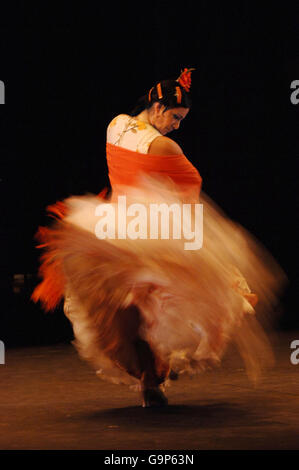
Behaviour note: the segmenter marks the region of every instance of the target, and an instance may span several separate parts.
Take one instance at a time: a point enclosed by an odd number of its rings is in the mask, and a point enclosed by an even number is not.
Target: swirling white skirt
[[[164,240],[159,232],[158,238],[153,238],[149,225],[151,204],[176,204],[183,214],[183,203],[188,204],[179,191],[172,183],[144,176],[138,188],[117,188],[109,202],[94,195],[72,197],[64,201],[69,214],[53,228],[55,257],[61,261],[66,279],[64,312],[73,324],[75,344],[81,356],[95,367],[100,377],[116,383],[137,384],[139,380],[131,375],[107,354],[107,335],[110,342],[121,342],[122,338],[115,334],[119,310],[133,304],[137,306],[143,318],[140,336],[150,344],[154,353],[169,363],[171,368],[179,373],[188,372],[193,374],[204,370],[206,366],[220,362],[228,344],[234,341],[244,361],[248,375],[253,381],[257,380],[263,367],[272,363],[273,357],[269,343],[260,322],[264,323],[265,313],[271,320],[271,312],[285,280],[284,274],[272,257],[259,242],[242,227],[228,219],[216,205],[203,193],[195,204],[203,204],[196,214],[195,205],[191,207],[193,229],[197,221],[201,231],[202,248],[186,250],[186,238],[169,237]],[[107,214],[110,209],[115,217],[116,232],[108,220],[99,227],[100,214]],[[119,206],[119,195],[126,197],[127,217],[124,228],[117,225],[117,217],[124,221],[124,206]],[[190,220],[180,220],[181,233],[187,234]],[[134,227],[144,238],[133,238]],[[102,239],[104,227],[110,234],[110,238]]]

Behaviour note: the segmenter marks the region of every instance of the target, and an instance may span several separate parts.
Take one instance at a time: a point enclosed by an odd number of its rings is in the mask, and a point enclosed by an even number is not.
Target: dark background
[[[107,123],[117,114],[130,111],[139,97],[147,92],[157,81],[167,78],[177,78],[183,67],[196,67],[192,80],[193,108],[177,133],[173,135],[203,176],[203,188],[231,218],[238,221],[257,237],[275,257],[287,274],[289,283],[281,299],[282,313],[277,322],[277,329],[294,329],[299,327],[297,255],[298,241],[298,191],[297,174],[299,107],[290,103],[291,81],[299,79],[299,41],[298,26],[299,8],[296,2],[231,2],[199,1],[108,2],[85,1],[79,4],[68,2],[23,2],[1,4],[0,21],[0,79],[5,83],[6,103],[1,109],[0,147],[1,157],[1,303],[0,338],[8,346],[48,344],[72,339],[71,329],[60,308],[48,315],[29,300],[36,281],[39,253],[35,246],[34,236],[38,225],[48,223],[45,213],[45,206],[71,194],[98,193],[108,182],[105,155],[105,139]],[[18,286],[15,274],[25,275]]]

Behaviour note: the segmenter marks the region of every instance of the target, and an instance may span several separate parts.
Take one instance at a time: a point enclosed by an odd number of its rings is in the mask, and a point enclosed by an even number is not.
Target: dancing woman
[[[229,341],[235,341],[245,362],[249,376],[255,380],[259,373],[262,359],[266,362],[271,360],[271,351],[267,339],[254,314],[258,299],[262,309],[268,309],[274,304],[278,290],[283,281],[283,275],[273,259],[245,230],[231,221],[201,192],[201,176],[187,158],[177,143],[166,135],[180,126],[190,110],[191,69],[185,69],[177,79],[161,81],[148,91],[131,114],[120,114],[113,119],[107,130],[107,158],[112,195],[105,199],[105,193],[69,198],[48,208],[57,219],[53,226],[39,228],[38,237],[44,250],[40,272],[43,281],[36,287],[32,297],[34,301],[40,300],[47,311],[54,308],[64,298],[64,312],[73,325],[76,346],[80,355],[95,367],[99,376],[113,382],[139,386],[142,394],[143,407],[167,405],[163,386],[166,381],[184,372],[196,373],[202,371],[208,364],[220,362]],[[203,229],[204,235],[203,248],[186,251],[182,239],[151,239],[144,235],[126,236],[127,225],[118,228],[117,236],[105,238],[97,233],[98,215],[110,207],[119,215],[117,201],[120,196],[126,196],[127,203],[138,204],[148,208],[154,202],[167,205],[176,204],[180,209],[184,203],[196,204],[202,202],[204,209]],[[197,224],[196,215],[192,215],[192,222]]]

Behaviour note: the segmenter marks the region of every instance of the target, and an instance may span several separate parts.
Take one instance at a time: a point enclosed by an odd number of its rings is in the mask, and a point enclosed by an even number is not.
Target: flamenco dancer
[[[264,366],[271,364],[273,358],[269,343],[258,318],[274,306],[280,289],[284,281],[284,275],[269,253],[242,227],[228,219],[222,212],[201,190],[202,179],[198,171],[187,158],[178,144],[166,135],[179,127],[190,111],[191,105],[190,93],[192,69],[184,69],[177,79],[160,81],[148,91],[131,114],[120,114],[113,119],[107,130],[107,158],[112,194],[107,198],[105,189],[98,195],[74,196],[47,208],[56,219],[52,226],[39,228],[37,236],[44,251],[40,268],[41,283],[35,288],[32,297],[35,302],[41,301],[45,310],[54,309],[64,298],[64,312],[72,323],[75,339],[74,343],[81,357],[91,364],[101,378],[117,383],[133,385],[141,391],[143,407],[167,406],[164,384],[185,372],[193,374],[203,371],[208,366],[219,363],[229,343],[235,342],[244,361],[249,378],[256,382]],[[203,204],[203,227],[204,241],[201,249],[185,250],[183,239],[170,239],[123,236],[126,227],[122,227],[115,237],[100,238],[95,234],[99,207],[103,209],[109,205],[117,210],[117,197],[126,195],[127,203],[140,203],[147,207],[153,202],[172,204]],[[196,224],[196,216],[191,220]]]

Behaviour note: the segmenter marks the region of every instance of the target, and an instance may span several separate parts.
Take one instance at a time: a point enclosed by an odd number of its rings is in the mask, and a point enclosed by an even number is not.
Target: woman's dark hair
[[[190,93],[186,92],[184,88],[175,80],[165,80],[158,83],[145,95],[140,98],[133,109],[129,114],[132,116],[136,116],[145,109],[149,109],[153,104],[153,103],[158,102],[164,105],[168,109],[177,108],[175,107],[191,108],[191,102]],[[178,86],[181,94],[178,98]],[[159,85],[161,86],[159,91]]]

